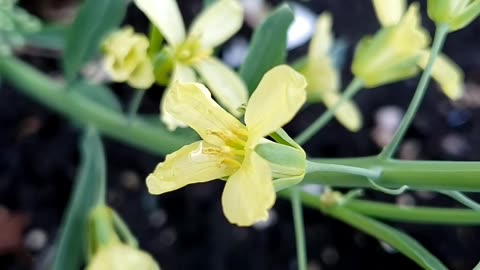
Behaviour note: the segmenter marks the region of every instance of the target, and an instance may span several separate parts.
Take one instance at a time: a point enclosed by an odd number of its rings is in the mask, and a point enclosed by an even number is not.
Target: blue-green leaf
[[[285,63],[286,59],[286,53],[287,33],[288,29],[294,18],[292,10],[285,4],[275,10],[257,29],[254,33],[251,42],[247,56],[239,71],[240,76],[245,82],[250,93],[252,93],[265,73],[274,66]]]
[[[93,128],[87,130],[82,138],[81,147],[81,163],[78,170],[70,201],[64,216],[57,244],[56,253],[51,270],[80,269],[85,261],[85,257],[87,234],[87,219],[91,210],[97,203],[103,199],[105,187],[105,160],[101,140],[97,132]]]
[[[84,63],[92,57],[99,48],[101,42],[105,35],[120,24],[126,12],[126,3],[122,0],[104,0],[100,1],[94,0],[85,0],[79,10],[74,22],[68,31],[66,39],[63,61],[63,66],[66,77],[68,81],[74,80],[77,73]]]
[[[83,80],[74,83],[68,91],[75,91],[80,94],[101,106],[111,109],[118,112],[122,112],[122,107],[119,100],[118,100],[117,96],[115,96],[110,88],[106,86],[93,84]]]
[[[65,45],[65,37],[67,30],[65,26],[61,25],[51,25],[49,26],[44,26],[41,30],[37,32],[23,33],[24,36],[28,45],[39,48],[46,49],[62,51]]]

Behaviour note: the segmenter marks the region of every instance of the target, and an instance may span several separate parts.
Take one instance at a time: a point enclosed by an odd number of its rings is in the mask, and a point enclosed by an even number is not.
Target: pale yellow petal
[[[315,61],[318,59],[323,58],[329,55],[329,52],[332,45],[333,40],[332,25],[332,15],[328,12],[324,12],[318,17],[316,25],[316,30],[314,34],[310,43],[309,48],[308,55],[309,61]]]
[[[149,174],[146,180],[148,191],[152,194],[160,194],[178,189],[189,184],[205,182],[231,175],[235,169],[226,165],[223,161],[225,158],[216,151],[216,147],[204,141],[199,141],[185,146],[173,153],[166,156],[166,160],[158,165],[153,173]]]
[[[206,141],[213,144],[221,146],[225,145],[225,139],[236,135],[236,132],[246,133],[245,127],[237,119],[222,108],[212,99],[209,91],[203,84],[193,83],[175,83],[170,90],[166,97],[165,108],[173,117],[185,123],[193,129]]]
[[[357,131],[361,128],[362,124],[362,116],[359,110],[355,104],[351,101],[347,101],[336,110],[335,116],[339,122],[349,130],[353,132]],[[336,92],[326,92],[323,96],[323,100],[325,104],[329,109],[334,107],[336,103],[340,100],[340,95]]]
[[[305,102],[306,98],[306,89],[307,84],[305,79],[302,75],[286,65],[282,65],[273,68],[264,75],[257,88],[252,95],[247,106],[245,116],[245,121],[249,131],[249,139],[253,144],[261,138],[273,132],[287,123],[293,118]]]
[[[247,154],[243,163],[240,169],[228,178],[222,197],[222,201],[223,211],[226,217],[230,222],[239,226],[249,226],[260,221],[266,221],[268,218],[268,212],[274,204],[275,200],[275,193],[272,181],[271,172],[268,163],[252,151]]]
[[[436,58],[432,70],[432,76],[435,81],[439,84],[440,88],[450,99],[455,100],[459,98],[463,95],[464,85],[464,76],[463,72],[460,67],[456,65],[453,61],[445,55],[441,54]],[[418,63],[420,67],[425,68],[427,64],[430,53],[429,51],[422,51],[421,57]]]
[[[175,64],[170,84],[171,86],[175,82],[196,82],[196,77],[195,72],[189,67],[178,63]],[[164,93],[161,102],[160,110],[161,114],[161,118],[162,122],[166,125],[168,130],[173,131],[179,127],[183,128],[188,126],[183,122],[174,118],[171,114],[167,112],[165,108],[166,96],[170,89],[171,88],[167,88]]]
[[[248,98],[247,90],[245,85],[238,75],[230,68],[215,58],[208,58],[195,64],[195,68],[203,79],[215,98],[231,113],[237,116],[241,114],[238,110],[238,108],[247,102]]]
[[[372,0],[376,15],[381,25],[385,27],[395,25],[399,23],[406,9],[406,0]]]
[[[153,68],[152,64],[148,58],[145,58],[144,60],[137,64],[137,65],[131,74],[128,80],[128,84],[137,89],[147,89],[151,87],[155,81],[155,78],[153,72]]]
[[[307,100],[310,102],[317,102],[323,100],[323,92],[329,92],[338,91],[340,87],[340,75],[338,71],[328,56],[325,56],[314,61],[309,62],[300,72],[304,75],[308,83],[307,88]]]
[[[198,16],[193,23],[190,29],[189,36],[193,36],[198,37],[204,46],[212,48],[221,44],[231,37],[241,28],[243,20],[243,8],[237,0],[218,0]]]
[[[159,30],[165,38],[169,44],[175,46],[181,43],[185,40],[185,27],[176,0],[134,0],[136,5],[148,18]]]

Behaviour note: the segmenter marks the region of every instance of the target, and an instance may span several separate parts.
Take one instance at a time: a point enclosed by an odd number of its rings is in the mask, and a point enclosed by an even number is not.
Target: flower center
[[[204,154],[209,154],[218,155],[222,157],[221,164],[231,167],[238,168],[240,167],[244,159],[246,151],[246,147],[248,136],[248,131],[245,127],[233,128],[223,131],[219,131],[213,130],[208,132],[211,134],[219,138],[223,143],[223,145],[204,149]]]
[[[197,37],[189,37],[175,49],[174,54],[174,59],[183,63],[187,65],[192,65],[199,61],[209,57],[212,53],[212,49],[208,48],[204,48]]]

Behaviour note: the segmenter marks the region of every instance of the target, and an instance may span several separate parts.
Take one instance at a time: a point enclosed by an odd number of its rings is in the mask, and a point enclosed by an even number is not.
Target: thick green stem
[[[111,137],[157,154],[164,155],[176,150],[185,145],[192,142],[192,138],[188,138],[173,134],[164,129],[147,123],[138,119],[132,120],[130,125],[127,117],[100,105],[94,102],[76,91],[65,91],[64,86],[59,83],[54,81],[23,62],[13,58],[6,58],[0,58],[0,77],[15,86],[19,90],[72,120],[78,121],[83,124],[90,124],[94,126],[102,133]]]
[[[336,159],[311,159],[311,161],[322,163],[343,165],[373,170],[381,170],[381,175],[374,181],[383,187],[395,189],[407,185],[410,189],[439,191],[444,190],[469,191],[476,192],[480,191],[480,162],[460,162],[438,161],[416,161],[384,160],[377,157],[366,157],[362,158]],[[302,183],[313,183],[341,187],[357,188],[361,187],[370,188],[371,184],[362,176],[341,172],[330,172],[321,171],[307,173]]]
[[[320,163],[314,162],[307,160],[306,174],[312,173],[331,172],[335,172],[355,175],[362,176],[372,179],[378,179],[381,174],[381,170],[374,170],[357,167],[343,165],[333,164]]]
[[[414,117],[427,90],[427,87],[430,80],[431,75],[434,62],[441,50],[446,39],[449,29],[448,25],[439,25],[436,30],[435,38],[433,43],[427,65],[424,71],[418,84],[413,98],[392,140],[382,151],[379,155],[380,158],[385,159],[389,159],[394,155],[397,148],[399,144],[403,138],[411,123]]]
[[[299,270],[307,270],[306,242],[305,241],[304,224],[303,215],[302,204],[300,196],[300,191],[298,186],[295,186],[290,189],[291,191],[291,202],[294,222],[295,234],[297,254],[297,262]]]
[[[361,89],[363,84],[361,80],[355,77],[350,83],[340,99],[332,108],[328,110],[315,120],[311,125],[295,138],[296,142],[301,145],[307,142],[311,138],[332,119],[335,113],[338,109],[345,101],[349,100]]]

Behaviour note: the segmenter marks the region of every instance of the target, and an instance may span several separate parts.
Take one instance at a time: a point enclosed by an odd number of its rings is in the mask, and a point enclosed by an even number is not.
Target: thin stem
[[[439,192],[441,193],[448,196],[462,204],[476,211],[480,211],[480,204],[471,199],[462,193],[458,191],[443,191]]]
[[[307,270],[307,264],[306,247],[304,227],[303,213],[299,187],[295,186],[290,188],[291,192],[291,203],[294,221],[295,235],[296,240],[297,258],[298,270]]]
[[[335,172],[355,175],[362,176],[372,179],[377,179],[381,174],[381,170],[375,170],[367,169],[359,167],[350,166],[334,164],[320,163],[314,162],[307,160],[306,174],[310,173],[321,172]]]
[[[392,140],[382,151],[379,155],[380,158],[385,159],[389,159],[394,155],[397,148],[399,144],[403,138],[411,123],[414,117],[427,90],[427,87],[430,80],[431,75],[434,62],[441,50],[446,39],[449,29],[448,25],[439,25],[436,30],[436,32],[433,44],[431,50],[427,65],[422,75],[413,97],[405,115],[402,120]]]
[[[353,199],[346,202],[343,206],[359,213],[369,216],[386,220],[407,222],[427,224],[461,225],[480,225],[480,213],[467,209],[460,209],[425,207],[400,207],[394,204],[375,202],[365,200]]]
[[[310,139],[322,128],[332,119],[335,113],[342,104],[346,101],[351,99],[361,88],[363,84],[361,80],[355,77],[350,83],[346,89],[338,102],[330,109],[325,112],[311,124],[311,125],[295,138],[295,140],[298,144],[302,145]]]
[[[135,118],[142,100],[146,92],[147,91],[141,90],[136,90],[129,104],[128,111],[128,121],[131,125],[131,123],[134,119]]]
[[[130,247],[138,248],[138,242],[137,240],[124,221],[116,212],[112,210],[113,223],[115,228],[123,241],[125,241],[127,245],[132,246]]]
[[[100,136],[98,136],[98,146],[95,153],[97,157],[93,159],[96,160],[96,164],[92,164],[97,167],[96,168],[97,170],[100,183],[98,186],[99,188],[98,199],[97,204],[104,205],[106,202],[107,175],[105,153],[102,141]]]

